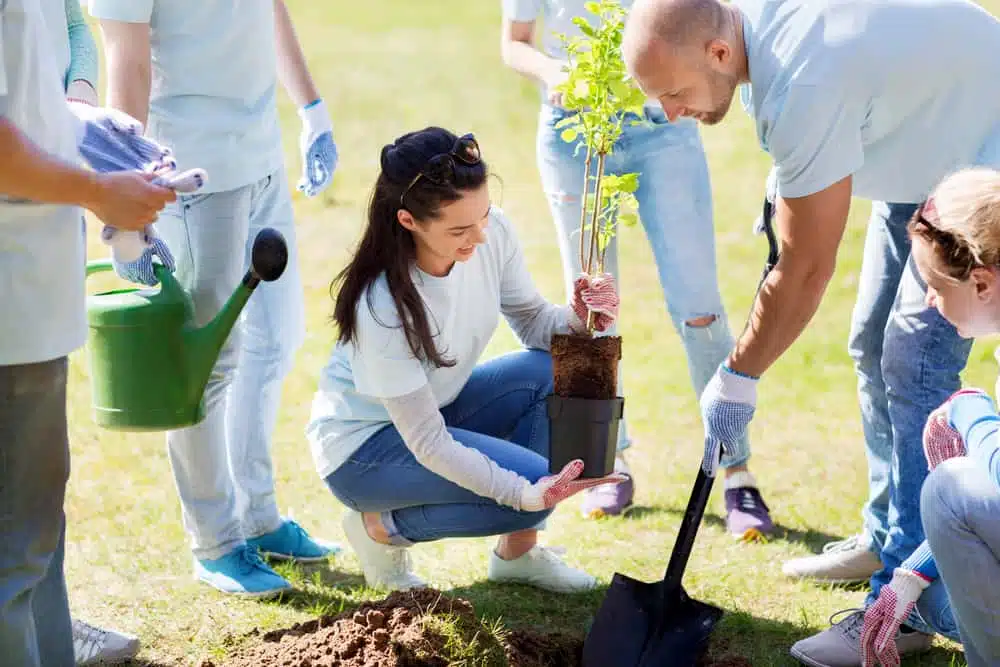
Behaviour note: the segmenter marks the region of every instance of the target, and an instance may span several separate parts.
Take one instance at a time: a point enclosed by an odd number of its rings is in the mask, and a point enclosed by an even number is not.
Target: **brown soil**
[[[617,336],[610,336],[594,338],[577,335],[558,334],[552,336],[551,353],[553,361],[554,391],[558,396],[591,399],[611,399],[617,396],[617,374],[618,362],[621,358],[622,339]]]
[[[472,605],[467,600],[447,596],[431,589],[394,592],[382,600],[363,604],[356,610],[332,617],[323,617],[285,629],[265,633],[233,652],[217,667],[446,667],[457,659],[475,657],[478,664],[499,667],[577,667],[580,663],[582,639],[562,634],[540,634],[525,630],[511,631],[499,642],[476,617]],[[474,644],[473,656],[455,652]],[[200,667],[216,667],[216,663],[206,660]]]

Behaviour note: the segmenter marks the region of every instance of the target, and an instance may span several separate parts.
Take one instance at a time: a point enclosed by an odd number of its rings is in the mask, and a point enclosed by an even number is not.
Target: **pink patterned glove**
[[[581,322],[586,323],[589,311],[594,313],[593,325],[596,330],[602,332],[608,330],[617,318],[619,303],[619,298],[614,278],[611,274],[605,273],[595,278],[585,274],[578,276],[574,283],[574,292],[571,306],[574,312]]]
[[[606,483],[620,483],[626,480],[627,476],[620,473],[613,473],[605,477],[581,480],[577,479],[584,469],[584,464],[582,460],[577,459],[566,464],[559,474],[546,476],[533,484],[525,484],[521,494],[520,509],[524,511],[540,511],[552,508],[560,502],[583,490]]]
[[[957,396],[964,394],[985,393],[977,389],[963,389],[950,396],[948,400],[930,414],[923,430],[923,447],[926,459],[931,470],[945,460],[966,455],[966,447],[958,432],[950,426],[948,416],[951,400]]]
[[[881,588],[878,598],[866,611],[863,626],[861,640],[862,667],[877,667],[878,663],[885,667],[899,667],[900,659],[895,641],[899,628],[909,615],[918,599],[930,582],[914,571],[900,568],[896,568],[891,582]]]

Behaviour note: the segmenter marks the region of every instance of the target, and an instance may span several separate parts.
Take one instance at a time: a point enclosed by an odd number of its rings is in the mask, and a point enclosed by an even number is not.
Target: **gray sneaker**
[[[829,543],[825,545],[821,554],[791,560],[784,563],[782,570],[787,577],[811,579],[831,583],[850,583],[866,581],[882,567],[881,559],[867,547],[867,541],[862,535],[856,535],[843,540]]]
[[[834,619],[845,611],[839,612],[830,618],[832,627],[796,643],[790,649],[791,656],[803,664],[813,667],[862,667],[860,641],[864,620],[865,611],[861,609],[847,610],[848,615],[836,623]],[[912,630],[903,632],[902,628],[897,634],[895,640],[899,656],[929,650],[933,636]]]
[[[73,620],[72,629],[76,667],[95,665],[112,665],[122,663],[132,659],[138,653],[140,646],[138,638],[130,635],[96,627],[80,620]]]

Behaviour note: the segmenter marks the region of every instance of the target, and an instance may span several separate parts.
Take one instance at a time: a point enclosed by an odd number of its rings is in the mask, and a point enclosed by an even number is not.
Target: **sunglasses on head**
[[[916,222],[926,230],[926,234],[938,245],[943,256],[951,270],[949,275],[958,280],[965,280],[979,264],[968,247],[951,233],[939,227],[940,219],[933,198],[929,197],[917,210],[915,216]]]
[[[403,206],[403,199],[418,181],[422,177],[433,183],[440,185],[447,185],[454,181],[456,161],[468,166],[475,166],[481,162],[481,155],[479,146],[473,134],[469,133],[458,138],[449,152],[437,154],[429,159],[427,163],[410,182],[399,197],[400,205]]]

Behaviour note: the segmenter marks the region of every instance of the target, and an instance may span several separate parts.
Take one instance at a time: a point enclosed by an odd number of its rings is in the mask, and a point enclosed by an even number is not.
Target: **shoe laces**
[[[98,656],[104,647],[108,633],[102,629],[80,620],[73,620],[73,638],[77,663],[90,660]]]
[[[740,510],[749,513],[755,513],[759,508],[767,512],[769,509],[758,490],[752,487],[742,487],[740,491],[739,499],[738,503]]]
[[[859,640],[861,635],[864,622],[865,610],[861,608],[851,608],[842,610],[834,613],[829,620],[831,625],[839,628],[842,633],[852,640]],[[848,614],[838,620],[834,620],[844,614]]]
[[[257,548],[246,545],[240,551],[237,564],[242,575],[249,575],[256,570],[260,570],[268,572],[271,571],[262,558]]]
[[[845,539],[828,543],[823,546],[822,553],[830,553],[852,551],[857,550],[860,544],[860,536],[855,535]]]

